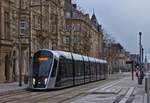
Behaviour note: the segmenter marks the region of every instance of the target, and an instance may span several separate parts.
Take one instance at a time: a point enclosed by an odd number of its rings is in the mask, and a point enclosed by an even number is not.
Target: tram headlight
[[[46,77],[45,80],[45,84],[46,84],[48,79]]]
[[[33,85],[35,85],[35,78],[33,78]]]

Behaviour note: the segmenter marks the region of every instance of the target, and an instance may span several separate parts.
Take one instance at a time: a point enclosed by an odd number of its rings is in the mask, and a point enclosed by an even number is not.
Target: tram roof
[[[68,59],[72,59],[71,53],[62,51],[52,51],[55,55],[59,57],[62,56]]]
[[[81,55],[69,52],[61,51],[55,51],[46,49],[44,50],[52,52],[55,56],[60,57],[61,56],[68,59],[72,59],[72,57],[73,56],[74,59],[77,60],[91,61],[103,63],[107,63],[107,61],[105,60],[95,58]],[[40,50],[39,49],[39,51],[40,51]],[[71,55],[71,54],[72,54],[72,55]]]
[[[83,56],[84,61],[89,61],[89,58],[87,56]]]
[[[73,56],[74,59],[77,60],[83,60],[84,58],[84,61],[89,61],[90,60],[91,61],[103,63],[107,63],[107,61],[105,60],[95,58],[81,55],[73,53],[72,52],[72,56],[71,55],[71,53],[70,52],[58,51],[53,51],[56,52],[59,56],[63,56],[67,58],[68,59],[72,59],[72,57]]]

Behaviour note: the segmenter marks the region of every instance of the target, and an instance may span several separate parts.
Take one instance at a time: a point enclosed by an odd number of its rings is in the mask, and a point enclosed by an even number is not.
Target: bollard
[[[145,78],[145,93],[147,93],[147,75]]]
[[[150,103],[150,74],[148,73],[145,78],[145,92],[147,95],[147,103]]]

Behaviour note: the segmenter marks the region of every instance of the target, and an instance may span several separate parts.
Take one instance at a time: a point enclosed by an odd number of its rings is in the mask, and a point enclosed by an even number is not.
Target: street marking
[[[123,99],[118,103],[126,103],[129,98],[133,92],[135,87],[130,87],[130,88]]]
[[[108,91],[108,88],[112,87],[122,81],[118,81],[113,83],[112,84],[100,89],[101,90],[103,91],[107,89]]]
[[[99,90],[103,91],[111,87],[112,87],[118,83],[126,79],[125,77],[124,79],[118,80],[120,81],[117,80],[103,85],[93,89],[92,89],[87,92],[93,92]]]

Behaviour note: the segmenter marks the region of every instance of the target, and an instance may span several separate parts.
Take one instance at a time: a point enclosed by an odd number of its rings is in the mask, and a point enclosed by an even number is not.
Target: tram
[[[32,66],[30,74],[30,79],[29,88],[35,90],[57,89],[79,85],[92,82],[106,79],[107,77],[108,72],[107,71],[107,61],[91,57],[81,55],[69,52],[60,51],[46,50],[39,50],[34,54],[32,62]]]

